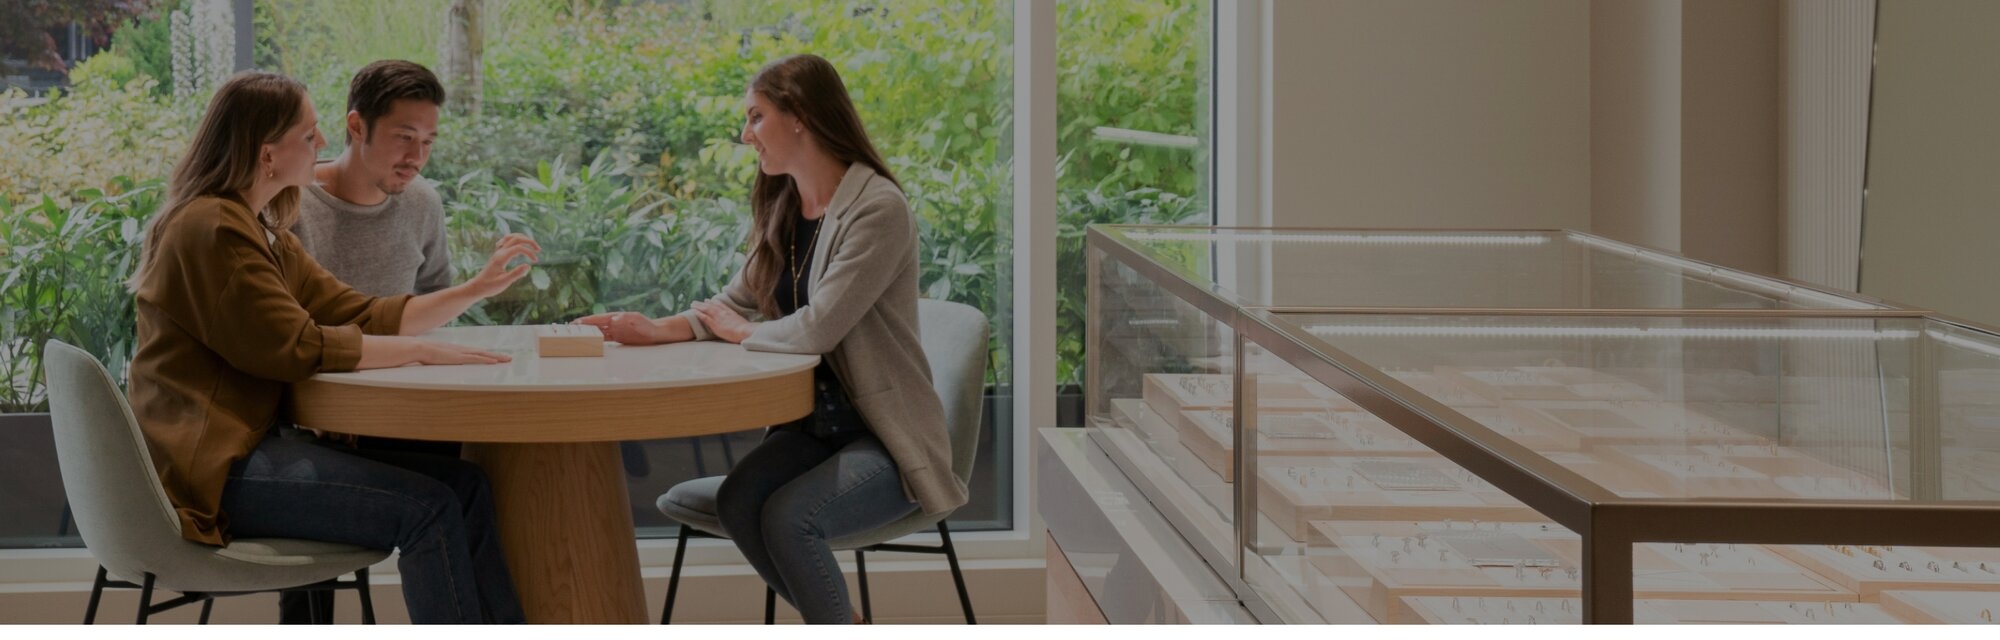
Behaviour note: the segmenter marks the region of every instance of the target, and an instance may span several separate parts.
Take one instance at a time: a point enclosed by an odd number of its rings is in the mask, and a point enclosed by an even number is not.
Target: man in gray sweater
[[[306,188],[299,201],[300,220],[293,229],[306,251],[338,279],[369,296],[424,294],[452,287],[453,277],[444,210],[439,193],[418,174],[428,160],[446,93],[435,76],[425,67],[408,61],[388,60],[371,63],[356,73],[350,84],[345,125],[347,147],[338,158],[316,166],[316,184]],[[280,599],[281,623],[331,623],[333,597],[330,591],[282,593]],[[414,453],[459,457],[458,443],[361,438],[353,445],[374,455],[393,456]],[[531,240],[512,236],[501,240],[502,246]]]
[[[346,118],[347,147],[337,159],[316,166],[316,184],[306,188],[300,200],[300,219],[293,231],[310,254],[339,279],[369,296],[431,293],[453,284],[443,205],[436,190],[418,174],[428,160],[445,94],[437,78],[420,64],[391,60],[372,63],[357,72],[350,85]]]

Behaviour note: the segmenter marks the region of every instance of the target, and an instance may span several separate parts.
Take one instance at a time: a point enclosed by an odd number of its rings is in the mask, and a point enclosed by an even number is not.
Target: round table
[[[540,623],[645,623],[647,617],[628,496],[618,448],[621,441],[718,434],[787,422],[810,414],[812,372],[818,356],[750,352],[733,343],[703,342],[641,347],[606,344],[604,357],[540,358],[532,326],[443,328],[426,337],[510,354],[513,362],[502,365],[424,366],[319,375],[293,386],[293,414],[300,425],[337,433],[466,443],[466,457],[482,466],[492,481],[502,542],[528,621]]]

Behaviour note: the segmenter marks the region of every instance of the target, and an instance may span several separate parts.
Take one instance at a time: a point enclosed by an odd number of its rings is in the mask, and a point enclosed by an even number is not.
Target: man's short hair
[[[383,60],[367,64],[353,76],[348,93],[347,110],[360,114],[365,130],[371,140],[374,122],[391,111],[395,102],[401,100],[419,100],[442,106],[447,98],[441,83],[430,70],[419,64],[403,60]]]

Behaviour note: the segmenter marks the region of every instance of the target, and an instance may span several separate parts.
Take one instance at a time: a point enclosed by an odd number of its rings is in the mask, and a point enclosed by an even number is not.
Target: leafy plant
[[[984,308],[992,318],[993,373],[1009,371],[1013,242],[1011,235],[1012,3],[994,0],[621,2],[610,0],[487,0],[484,104],[478,117],[446,117],[426,175],[436,180],[447,205],[456,271],[465,278],[482,263],[498,235],[512,230],[533,233],[547,250],[533,280],[472,310],[462,321],[473,323],[554,322],[613,308],[668,314],[718,290],[743,263],[754,152],[737,142],[746,83],[763,62],[803,51],[821,54],[837,65],[875,142],[903,183],[919,223],[923,293]],[[1058,164],[1060,379],[1078,381],[1082,347],[1082,229],[1089,223],[1199,221],[1199,150],[1132,146],[1099,139],[1099,126],[1197,137],[1203,1],[1118,2],[1059,1]],[[0,156],[0,219],[15,240],[0,240],[0,272],[46,284],[58,268],[83,278],[82,265],[104,266],[105,287],[123,277],[108,270],[131,253],[100,227],[90,242],[49,242],[38,221],[143,218],[160,186],[119,177],[163,178],[185,143],[203,96],[179,103],[158,87],[168,71],[164,14],[181,3],[168,0],[115,33],[113,50],[132,61],[131,70],[109,58],[40,105],[19,94],[0,96],[0,134],[10,152]],[[385,56],[434,63],[444,3],[256,0],[256,63],[306,81],[335,155],[343,144],[339,129],[348,79],[363,64]],[[24,348],[52,332],[108,340],[93,351],[116,363],[130,332],[129,296],[9,283],[0,335],[0,368],[18,381],[38,364]],[[34,405],[37,391],[16,384],[4,410]],[[25,311],[51,296],[68,296],[58,310]]]
[[[542,258],[527,282],[474,308],[466,320],[476,324],[512,324],[559,322],[616,308],[659,314],[678,312],[691,302],[715,294],[740,265],[747,224],[747,208],[734,199],[675,199],[629,178],[630,167],[613,166],[610,154],[601,154],[591,164],[576,169],[560,159],[540,165],[536,173],[505,184],[480,171],[466,176],[450,187],[450,230],[453,240],[455,267],[462,277],[469,277],[485,263],[487,248],[502,234],[520,232],[536,237],[543,248]]]
[[[1060,192],[1057,254],[1059,265],[1073,265],[1058,270],[1058,288],[1065,294],[1058,297],[1057,322],[1058,384],[1073,385],[1082,383],[1085,327],[1088,318],[1086,300],[1087,270],[1084,255],[1087,226],[1094,224],[1200,224],[1206,212],[1191,198],[1151,188],[1140,188],[1128,192],[1107,194],[1097,190]]]
[[[187,0],[162,0],[137,15],[113,34],[112,51],[132,61],[136,72],[158,81],[153,91],[163,98],[172,92],[166,81],[171,78],[172,68],[171,33],[170,21],[163,18],[172,12],[183,9]]]
[[[0,199],[14,204],[48,197],[67,207],[71,196],[88,188],[115,194],[126,176],[164,177],[192,127],[192,111],[154,93],[154,79],[141,75],[120,86],[107,77],[88,78],[38,104],[17,90],[0,92],[0,140],[6,140],[7,153],[0,153]]]
[[[69,196],[76,204],[64,206],[48,195],[31,204],[15,206],[0,198],[0,292],[0,383],[0,413],[46,410],[46,400],[40,368],[45,341],[58,338],[96,355],[120,378],[134,348],[134,300],[122,284],[134,266],[143,220],[159,206],[163,188],[158,180],[141,183],[120,179],[114,194],[90,187]]]

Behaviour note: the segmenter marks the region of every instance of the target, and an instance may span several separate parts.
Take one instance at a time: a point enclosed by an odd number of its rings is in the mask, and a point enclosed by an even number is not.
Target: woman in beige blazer
[[[636,313],[606,313],[578,320],[601,328],[608,339],[631,345],[710,339],[728,340],[752,350],[820,355],[813,416],[773,428],[763,443],[741,460],[719,489],[717,511],[724,528],[768,584],[813,623],[851,622],[846,586],[827,540],[878,528],[922,508],[927,514],[947,511],[967,502],[966,487],[953,473],[943,413],[918,336],[918,231],[899,184],[872,145],[833,65],[816,55],[798,55],[772,63],[757,74],[746,94],[743,142],[757,149],[760,169],[752,191],[753,241],[747,263],[721,294],[681,314],[655,320]]]

